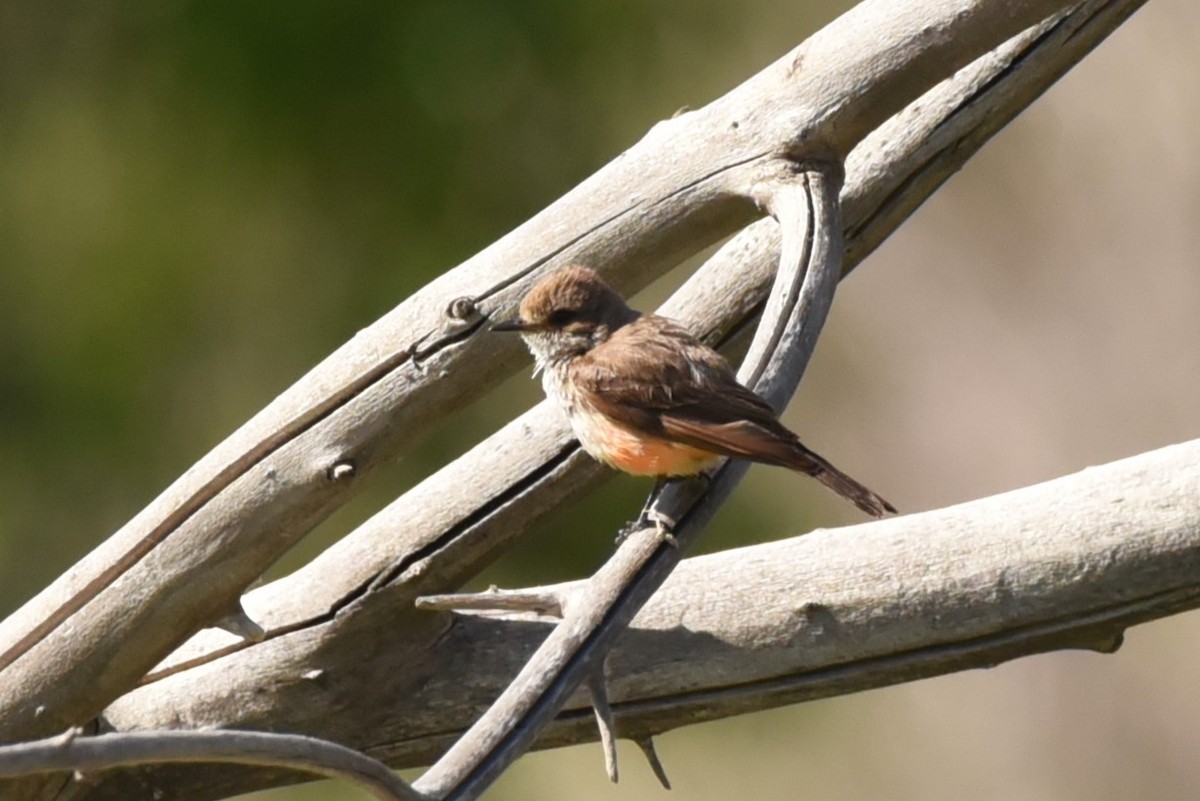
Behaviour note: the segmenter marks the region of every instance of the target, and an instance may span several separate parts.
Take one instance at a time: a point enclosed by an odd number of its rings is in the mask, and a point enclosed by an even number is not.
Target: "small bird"
[[[670,319],[634,310],[590,268],[573,266],[552,273],[533,287],[520,304],[519,319],[493,324],[492,331],[519,331],[534,356],[546,395],[564,410],[582,447],[597,460],[630,474],[656,477],[656,491],[666,479],[697,475],[729,456],[784,467],[810,475],[875,518],[896,510],[890,503],[807,448],[778,419],[772,408],[757,394],[740,384],[726,359]]]

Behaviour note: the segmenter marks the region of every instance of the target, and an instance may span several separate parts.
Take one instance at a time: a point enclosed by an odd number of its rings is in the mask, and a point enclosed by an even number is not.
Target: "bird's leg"
[[[692,475],[664,477],[656,487],[655,492],[643,511],[647,523],[653,524],[658,532],[660,539],[673,547],[679,548],[679,544],[673,533],[678,521],[652,508],[653,503],[657,501],[667,483],[674,481],[684,482],[693,481],[700,481],[704,485],[701,495],[709,490],[719,467],[715,466]]]
[[[662,540],[674,546],[678,546],[672,532],[676,522],[653,510],[654,505],[660,496],[662,491],[669,482],[680,479],[668,476],[656,477],[655,483],[642,509],[636,519],[627,523],[619,532],[616,541],[618,545],[635,532],[645,528],[654,527]]]
[[[660,477],[657,482],[638,520],[644,525],[653,525],[661,541],[665,542],[673,547],[678,548],[678,543],[673,533],[677,521],[652,508],[669,482],[680,480],[672,477]]]
[[[660,476],[656,479],[651,491],[637,518],[626,523],[619,531],[615,541],[618,545],[636,531],[655,525],[655,521],[651,518],[651,510],[668,478]]]
[[[691,480],[700,480],[704,482],[706,492],[713,479],[713,473],[706,471],[702,471],[696,474],[687,476],[670,476],[660,478],[651,496],[642,512],[643,524],[653,524],[657,531],[661,540],[678,549],[679,545],[673,533],[678,521],[652,508],[663,490],[669,482],[677,481],[684,482]]]
[[[635,524],[641,527],[646,527],[655,520],[652,512],[652,508],[657,501],[662,491],[670,479],[670,477],[660,476],[655,478],[655,482],[649,495],[635,522]]]

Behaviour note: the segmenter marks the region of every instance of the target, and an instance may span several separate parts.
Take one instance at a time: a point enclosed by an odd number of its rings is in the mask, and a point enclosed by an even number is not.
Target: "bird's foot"
[[[656,526],[656,531],[661,542],[665,543],[671,547],[677,549],[680,547],[677,539],[671,529],[660,524]]]
[[[649,528],[654,528],[659,539],[673,547],[678,548],[679,544],[673,532],[677,522],[662,513],[651,509],[645,509],[638,518],[625,524],[619,531],[615,540],[615,544],[619,545],[634,533]]]
[[[677,521],[673,518],[655,509],[650,509],[646,516],[653,525],[660,540],[675,548],[679,547],[678,541],[674,535],[674,531]]]
[[[629,521],[619,530],[614,542],[618,546],[635,533],[654,525],[653,521],[649,519],[648,514],[644,511],[638,518]]]

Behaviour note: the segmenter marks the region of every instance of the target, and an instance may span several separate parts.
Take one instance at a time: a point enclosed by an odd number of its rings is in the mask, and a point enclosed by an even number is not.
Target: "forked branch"
[[[373,472],[402,451],[415,432],[484,391],[514,366],[517,345],[488,342],[478,335],[482,316],[509,309],[545,269],[580,260],[604,272],[622,290],[637,286],[762,215],[748,197],[762,166],[811,158],[841,160],[872,130],[941,80],[1029,26],[1071,7],[1069,0],[926,0],[897,15],[888,0],[867,0],[731,93],[707,106],[658,125],[640,143],[503,240],[415,295],[378,323],[366,329],[196,465],[116,535],[0,625],[0,739],[38,738],[86,721],[127,690],[192,633],[225,617],[241,593],[289,547],[356,492]]]
[[[456,801],[476,798],[512,761],[522,754],[562,707],[571,693],[593,674],[618,635],[667,577],[746,471],[745,462],[725,462],[710,478],[670,484],[660,495],[653,509],[663,518],[675,521],[674,542],[665,542],[654,527],[627,536],[615,555],[589,580],[582,595],[564,611],[564,618],[492,707],[468,731],[414,786],[424,794]],[[842,227],[838,206],[841,165],[782,165],[776,175],[758,187],[763,202],[778,216],[784,238],[783,256],[771,298],[739,377],[779,409],[787,402],[806,366],[841,275]]]

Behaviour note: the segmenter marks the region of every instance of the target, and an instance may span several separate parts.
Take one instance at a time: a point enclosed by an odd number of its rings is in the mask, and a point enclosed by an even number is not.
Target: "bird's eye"
[[[565,326],[572,322],[577,316],[574,310],[563,308],[553,310],[547,317],[546,320],[549,325],[556,328],[560,328]]]

